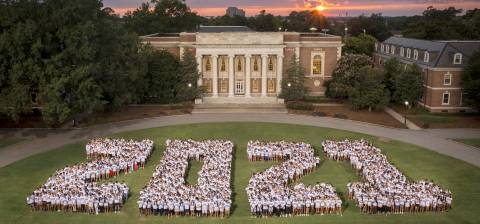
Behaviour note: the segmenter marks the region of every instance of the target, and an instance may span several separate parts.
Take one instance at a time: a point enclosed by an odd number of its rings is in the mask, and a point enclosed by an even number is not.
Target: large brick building
[[[472,109],[464,106],[462,100],[463,94],[461,86],[461,77],[471,55],[476,51],[480,50],[480,41],[431,41],[398,37],[392,37],[383,42],[375,44],[374,63],[381,66],[387,59],[395,58],[405,65],[410,64],[416,64],[422,69],[424,85],[424,93],[421,99],[419,99],[420,104],[424,106],[431,112],[464,112]]]
[[[143,43],[148,43],[160,50],[166,50],[179,57],[186,51],[191,51],[196,57],[202,77],[197,83],[206,86],[207,94],[204,100],[208,102],[245,102],[249,103],[262,102],[277,102],[277,97],[281,90],[281,82],[292,59],[295,54],[305,70],[305,85],[309,88],[312,95],[324,95],[324,89],[323,84],[325,80],[330,79],[337,62],[341,56],[341,37],[316,33],[278,32],[254,32],[246,27],[236,26],[201,26],[198,32],[194,33],[166,34],[155,34],[142,37]]]

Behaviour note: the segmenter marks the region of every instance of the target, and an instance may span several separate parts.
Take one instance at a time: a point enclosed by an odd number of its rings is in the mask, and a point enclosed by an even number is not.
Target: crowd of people
[[[121,139],[98,138],[90,141],[86,146],[88,162],[66,167],[55,172],[42,186],[35,190],[27,199],[27,203],[33,210],[42,211],[89,212],[87,213],[97,214],[101,212],[116,212],[120,210],[129,193],[129,189],[126,184],[117,182],[111,183],[97,184],[96,181],[106,179],[120,174],[134,171],[141,167],[143,167],[151,154],[154,147],[154,142],[150,140],[137,141]]]
[[[452,195],[450,191],[443,190],[437,185],[429,181],[423,180],[416,182],[409,181],[396,167],[389,163],[387,157],[381,153],[381,150],[362,139],[354,141],[346,140],[337,142],[335,141],[324,141],[322,145],[325,153],[328,158],[336,160],[347,160],[361,175],[365,182],[354,182],[348,184],[348,189],[349,197],[355,200],[357,204],[364,213],[397,213],[412,212],[445,211],[451,207],[452,199]]]
[[[286,161],[281,164],[273,166],[262,172],[254,174],[246,188],[247,193],[252,215],[257,217],[280,216],[303,216],[313,214],[341,214],[342,202],[336,193],[334,187],[328,184],[323,183],[319,183],[313,186],[306,186],[303,184],[297,184],[292,188],[287,185],[314,171],[315,168],[320,162],[319,158],[314,155],[314,150],[311,145],[304,143],[285,142],[285,141],[267,143],[258,141],[249,141],[247,147],[248,158],[252,161],[266,161],[270,160],[281,161]]]
[[[210,140],[203,141],[183,140],[167,140],[163,158],[157,167],[149,183],[140,193],[138,204],[140,212],[145,215],[180,216],[199,216],[222,217],[228,216],[231,211],[231,197],[232,193],[230,184],[233,144],[231,141]],[[203,165],[198,174],[197,185],[190,185],[186,183],[185,178],[188,171],[189,161],[193,159],[203,161]]]

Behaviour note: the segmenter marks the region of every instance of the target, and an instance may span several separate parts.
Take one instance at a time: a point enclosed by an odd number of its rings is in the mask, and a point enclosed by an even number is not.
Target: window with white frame
[[[401,47],[400,50],[400,56],[403,57],[404,57],[404,47]]]
[[[454,62],[452,63],[457,64],[462,64],[462,54],[460,53],[456,53],[454,56]]]
[[[390,51],[390,46],[388,45],[386,45],[386,53],[388,54]]]
[[[424,62],[428,62],[427,63],[429,62],[429,54],[426,50],[425,52],[424,57]]]
[[[451,85],[452,79],[452,75],[449,71],[448,73],[444,74],[444,85]]]
[[[407,49],[407,58],[411,58],[411,49]]]
[[[381,44],[381,52],[384,52],[385,46],[384,44]]]
[[[323,51],[313,51],[311,52],[310,65],[310,71],[305,75],[310,76],[324,76],[325,66],[325,52]]]
[[[446,91],[444,93],[443,91],[442,98],[442,105],[449,105],[450,101],[450,92]]]
[[[391,46],[391,54],[395,54],[395,46]]]
[[[312,74],[315,75],[321,75],[322,73],[322,59],[321,55],[317,55],[313,57],[312,66]]]
[[[414,55],[413,56],[414,60],[418,60],[418,50],[414,50]]]

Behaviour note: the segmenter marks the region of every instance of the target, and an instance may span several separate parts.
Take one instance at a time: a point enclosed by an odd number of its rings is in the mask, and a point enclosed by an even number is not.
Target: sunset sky
[[[443,8],[451,6],[466,9],[480,8],[480,0],[185,0],[192,10],[203,16],[217,16],[225,14],[225,9],[229,6],[236,6],[245,10],[248,16],[258,14],[259,11],[264,9],[268,12],[277,15],[287,15],[294,10],[303,10],[316,8],[322,10],[325,15],[330,16],[335,16],[348,14],[350,16],[356,16],[361,14],[380,13],[387,16],[413,15],[420,14],[429,6],[433,6],[437,8]],[[104,0],[104,6],[113,8],[117,14],[123,14],[129,10],[133,10],[146,0]]]

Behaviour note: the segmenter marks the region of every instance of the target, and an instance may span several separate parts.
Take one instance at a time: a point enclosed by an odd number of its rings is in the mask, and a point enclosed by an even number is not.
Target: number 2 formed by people
[[[282,216],[299,215],[322,214],[341,214],[341,206],[342,202],[336,193],[334,187],[329,184],[322,183],[311,186],[306,186],[301,183],[289,188],[288,184],[299,179],[305,175],[312,173],[320,160],[314,154],[314,150],[312,146],[306,143],[280,142],[268,142],[250,141],[247,146],[247,151],[250,161],[264,161],[269,160],[284,161],[282,164],[273,166],[262,172],[254,174],[251,178],[246,189],[251,209],[252,215],[257,216]]]

